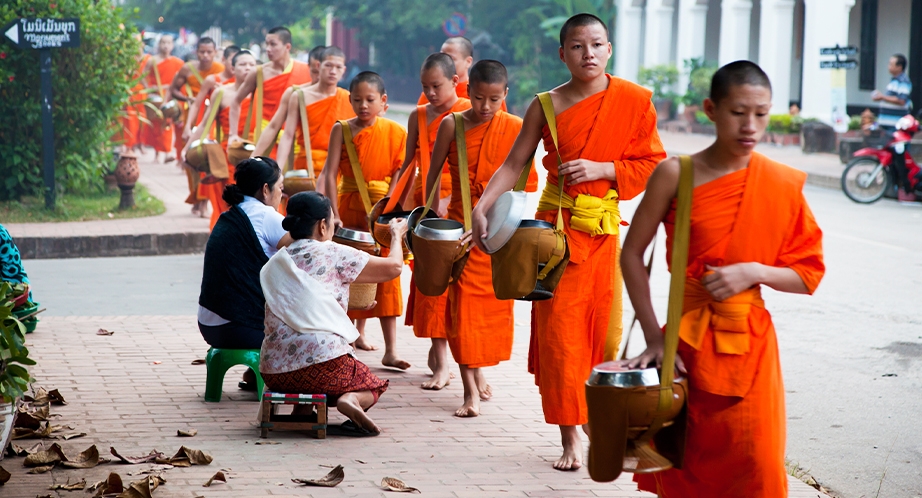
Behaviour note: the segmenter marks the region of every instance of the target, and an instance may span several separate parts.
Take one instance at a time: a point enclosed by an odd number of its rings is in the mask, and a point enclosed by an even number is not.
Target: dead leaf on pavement
[[[41,451],[26,456],[23,465],[29,467],[34,467],[52,464],[66,460],[66,458],[59,444],[55,443],[47,450]]]
[[[70,491],[81,490],[85,489],[86,485],[85,479],[81,479],[81,480],[72,484],[68,482],[67,484],[54,484],[47,489],[54,490],[63,490]]]
[[[186,430],[177,430],[177,436],[182,437],[193,437],[197,434],[197,430],[195,429],[190,429]]]
[[[196,359],[191,362],[192,365],[202,365],[206,364],[206,360],[204,359]]]
[[[253,443],[256,445],[278,445],[282,444],[281,442],[268,440],[258,440]]]
[[[12,440],[23,439],[38,439],[50,437],[53,431],[53,427],[46,422],[42,422],[40,428],[36,429],[30,429],[26,428],[14,427],[12,435]]]
[[[92,444],[92,446],[83,451],[75,458],[73,460],[69,459],[65,459],[61,464],[66,467],[83,469],[95,467],[100,463],[99,453],[96,446]]]
[[[207,482],[203,484],[203,487],[210,487],[214,481],[218,481],[227,483],[227,479],[224,473],[219,471],[213,475]]]
[[[93,497],[96,498],[104,497],[102,496],[125,492],[121,478],[118,474],[113,472],[109,474],[106,480],[98,482],[89,488],[89,491],[96,491]]]
[[[213,458],[209,455],[200,450],[192,449],[182,446],[172,458],[171,457],[168,463],[172,465],[182,467],[187,467],[191,465],[207,465],[212,462]]]
[[[292,479],[292,482],[309,486],[334,487],[341,483],[344,479],[344,471],[342,466],[338,465],[326,475],[319,479]]]
[[[117,498],[153,498],[153,491],[158,487],[166,482],[162,477],[156,476],[150,476],[142,480],[132,482],[126,490],[118,495]]]
[[[402,492],[406,492],[413,493],[411,492],[421,493],[418,489],[407,486],[402,480],[396,478],[388,477],[382,478],[381,487],[388,491]]]
[[[127,457],[120,455],[114,447],[110,447],[110,453],[117,458],[120,463],[131,464],[142,464],[156,461],[159,458],[165,458],[164,454],[154,449],[147,455],[132,457]]]
[[[9,481],[12,475],[1,466],[0,467],[0,485],[4,485],[7,481]]]
[[[97,331],[96,335],[105,336],[110,336],[114,334],[114,332],[101,328]]]
[[[23,405],[18,408],[18,412],[15,419],[14,426],[20,428],[37,429],[41,426],[41,422],[46,421],[50,418],[50,409],[48,405],[45,405],[33,410],[29,410],[27,406]]]
[[[13,456],[24,457],[30,454],[40,451],[44,450],[43,443],[40,442],[35,444],[28,449],[11,442],[7,449],[7,456]]]
[[[48,392],[48,396],[52,404],[59,405],[65,405],[68,403],[61,394],[58,389],[54,389]]]
[[[43,466],[35,467],[31,469],[26,473],[30,474],[40,474],[45,473],[51,470],[55,467],[55,464],[50,464],[52,465],[47,465]]]
[[[71,433],[73,434],[69,434],[62,436],[59,437],[64,440],[68,440],[76,438],[83,437],[87,435],[87,433]]]

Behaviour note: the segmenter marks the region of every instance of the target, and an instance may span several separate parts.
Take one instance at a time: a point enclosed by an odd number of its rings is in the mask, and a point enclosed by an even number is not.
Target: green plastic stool
[[[261,396],[264,389],[264,383],[259,370],[260,358],[260,349],[224,349],[210,348],[206,357],[206,366],[207,370],[206,389],[204,398],[206,402],[220,402],[222,394],[224,377],[228,369],[237,365],[246,365],[255,373],[257,382],[257,395]]]

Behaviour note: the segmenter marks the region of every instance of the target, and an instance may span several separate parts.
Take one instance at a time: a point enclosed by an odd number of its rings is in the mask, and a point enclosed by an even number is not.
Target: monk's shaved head
[[[422,65],[421,72],[425,72],[434,68],[438,68],[445,76],[446,78],[451,79],[456,75],[456,69],[453,60],[449,55],[442,53],[435,53],[428,56]]]
[[[324,50],[328,47],[322,46],[315,46],[309,53],[309,59],[317,61],[322,62]]]
[[[744,60],[739,60],[725,65],[716,71],[712,78],[709,96],[710,100],[716,104],[729,95],[732,87],[746,85],[761,87],[767,88],[771,93],[771,83],[766,73],[756,64],[750,61]]]
[[[508,81],[508,77],[507,70],[503,64],[495,60],[481,60],[474,64],[470,72],[469,81],[472,86],[480,83],[491,84],[501,84],[506,87]]]
[[[292,40],[292,35],[290,31],[287,27],[282,26],[278,26],[273,28],[269,30],[267,34],[274,35],[278,37],[282,44],[291,44]]]
[[[236,45],[230,45],[224,49],[223,53],[223,57],[225,61],[231,60],[235,55],[241,51],[240,47]]]
[[[468,39],[464,37],[460,36],[451,37],[446,40],[442,45],[453,45],[458,47],[464,57],[473,57],[473,47],[472,42]]]
[[[362,83],[366,83],[373,87],[382,95],[386,94],[384,79],[377,73],[370,71],[363,71],[354,77],[350,84],[349,88],[350,92],[355,92],[358,85]]]
[[[564,47],[567,38],[572,30],[579,27],[595,25],[600,25],[605,31],[607,39],[609,35],[608,27],[601,19],[594,15],[586,13],[581,13],[571,17],[565,22],[560,31],[559,38],[560,46]]]
[[[344,51],[340,48],[336,46],[328,46],[330,47],[325,47],[320,58],[321,62],[326,60],[331,57],[337,57],[341,58],[345,60],[346,57]]]

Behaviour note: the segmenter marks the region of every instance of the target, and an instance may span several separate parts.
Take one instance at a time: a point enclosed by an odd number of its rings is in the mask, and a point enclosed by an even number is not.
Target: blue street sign
[[[465,15],[455,12],[443,23],[443,31],[448,37],[462,36],[467,32],[467,19]]]

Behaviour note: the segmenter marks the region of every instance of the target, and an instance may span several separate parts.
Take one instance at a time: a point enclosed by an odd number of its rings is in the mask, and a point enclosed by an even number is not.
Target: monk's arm
[[[182,88],[186,83],[191,70],[184,64],[174,77],[170,85],[170,93],[173,98],[185,102],[191,100],[182,93]]]
[[[651,300],[649,279],[643,261],[644,253],[656,234],[659,224],[667,215],[671,201],[676,196],[679,172],[679,161],[674,158],[663,162],[654,171],[649,180],[645,194],[634,216],[621,253],[621,268],[630,300],[643,331],[647,347],[641,355],[624,363],[630,368],[644,368],[652,362],[661,367],[664,351],[664,339]],[[680,372],[685,372],[684,365],[677,356],[676,364]]]
[[[436,140],[433,146],[431,160],[431,165],[444,164],[449,153],[450,144],[455,138],[455,123],[453,115],[450,114],[444,118],[440,124]],[[440,168],[431,167],[427,174],[425,192],[429,193],[435,189],[439,189],[441,180],[442,172]]]
[[[341,154],[343,142],[343,136],[342,127],[339,122],[332,126],[329,142],[328,153],[324,166],[318,179],[317,186],[318,191],[327,197],[330,201],[334,219],[334,226],[342,226],[338,205],[337,179],[339,175],[339,167],[341,159]]]
[[[194,101],[190,106],[188,114],[190,117],[184,125],[182,133],[183,140],[190,141],[191,130],[194,126],[194,117],[198,116],[198,112],[207,97],[211,91],[216,85],[216,82],[212,74],[205,79],[199,92]]]
[[[400,178],[405,174],[414,174],[409,169],[409,165],[414,161],[417,148],[419,135],[418,125],[417,110],[412,110],[408,119],[406,146],[406,152],[401,166],[393,178],[388,191],[388,196],[394,195],[394,190]],[[408,186],[402,194],[403,198],[411,190]],[[401,203],[406,199],[402,198],[400,200]]]
[[[190,135],[182,152],[181,156],[185,161],[186,154],[190,146],[194,141],[199,140],[202,136],[204,131],[203,126],[198,126]],[[212,110],[212,106],[215,106],[213,101],[205,110],[206,114]]]
[[[656,166],[667,157],[657,130],[655,109],[651,101],[634,131],[634,137],[624,154],[623,159],[614,161],[615,179],[620,200],[628,200],[643,192],[649,177]]]
[[[391,238],[390,251],[387,257],[383,257],[371,256],[368,263],[355,281],[355,283],[380,283],[387,282],[401,275],[403,268],[402,237],[407,233],[407,223],[405,219],[395,219],[390,222]]]
[[[247,77],[238,89],[234,99],[230,104],[229,109],[229,131],[228,144],[241,140],[238,134],[241,106],[243,102],[253,91],[256,87],[256,76],[255,71],[247,76]]]
[[[267,126],[262,131],[258,142],[255,148],[256,154],[260,154],[272,146],[284,123],[286,134],[288,129],[294,130],[294,127],[289,125],[286,120],[291,114],[289,107],[291,101],[290,97],[293,93],[292,88],[288,88],[284,92],[276,111]],[[299,115],[296,105],[296,110],[295,115]],[[296,103],[298,99],[293,99]]]
[[[298,125],[299,113],[299,103],[297,99],[289,99],[287,118],[285,122],[284,131],[278,145],[277,154],[278,161],[280,168],[285,169],[291,151],[294,146],[295,135],[295,131]],[[260,142],[257,146],[253,154],[259,154],[263,151],[271,148],[271,140],[266,143],[265,137],[273,137],[277,135],[264,132],[261,136]],[[308,155],[312,152],[308,150],[304,153]],[[306,129],[304,133],[310,133]]]

